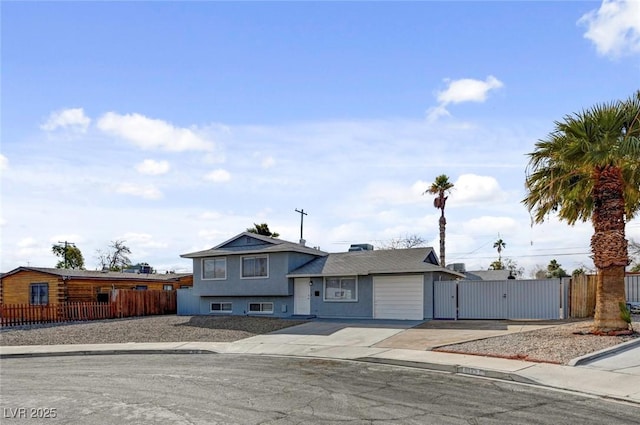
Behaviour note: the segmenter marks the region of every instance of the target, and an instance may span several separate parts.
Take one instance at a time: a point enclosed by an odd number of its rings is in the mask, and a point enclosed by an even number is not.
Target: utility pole
[[[303,243],[304,239],[303,238],[303,220],[305,215],[309,215],[308,214],[304,212],[304,209],[298,210],[299,209],[295,209],[296,212],[300,213],[301,217],[300,234],[300,243]]]
[[[75,248],[75,243],[66,241],[59,241],[60,244],[64,243],[64,267],[66,270],[68,267],[68,259],[67,254],[68,246],[74,246]]]

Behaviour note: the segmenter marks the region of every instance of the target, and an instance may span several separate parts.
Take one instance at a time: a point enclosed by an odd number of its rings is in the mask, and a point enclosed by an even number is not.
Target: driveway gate
[[[564,294],[561,279],[548,279],[544,280],[513,280],[491,281],[434,281],[434,318],[439,319],[556,319],[564,317],[562,310]],[[454,302],[457,309],[457,316],[454,309]]]

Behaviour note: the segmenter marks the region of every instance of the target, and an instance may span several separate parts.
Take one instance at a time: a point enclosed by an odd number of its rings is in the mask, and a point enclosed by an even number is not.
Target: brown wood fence
[[[582,318],[593,317],[595,311],[596,297],[596,276],[581,274],[571,278],[569,299],[570,313],[570,318]]]
[[[176,314],[176,291],[144,291],[119,289],[112,291],[111,301],[107,303],[87,302],[44,305],[17,304],[5,305],[0,304],[0,326],[16,326],[34,324],[97,320],[138,316]]]

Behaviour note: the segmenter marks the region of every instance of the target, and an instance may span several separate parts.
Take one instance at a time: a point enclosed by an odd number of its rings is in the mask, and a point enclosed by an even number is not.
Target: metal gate
[[[457,319],[457,281],[436,281],[434,284],[434,318],[439,319]]]
[[[434,281],[434,318],[441,319],[555,319],[561,318],[565,315],[562,310],[564,294],[563,287],[560,279],[548,279],[544,280],[514,280],[492,281]],[[457,306],[457,315],[454,314]]]

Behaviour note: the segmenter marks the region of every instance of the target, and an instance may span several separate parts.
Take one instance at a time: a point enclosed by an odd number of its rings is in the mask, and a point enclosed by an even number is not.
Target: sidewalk
[[[352,360],[398,365],[540,385],[640,404],[640,339],[634,340],[608,350],[573,360],[575,366],[557,365],[470,355],[443,353],[416,349],[392,348],[380,343],[407,331],[401,328],[344,327],[330,334],[281,333],[260,335],[230,343],[214,342],[142,343],[46,346],[0,346],[0,358],[32,356],[112,354],[148,354],[165,353],[169,354],[204,353],[270,355],[310,357]]]

